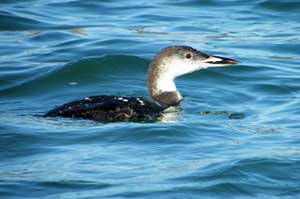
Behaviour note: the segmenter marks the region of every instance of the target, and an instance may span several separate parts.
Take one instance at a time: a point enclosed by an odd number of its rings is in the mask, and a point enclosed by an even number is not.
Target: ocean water
[[[181,0],[175,1],[159,0],[155,1],[71,0],[0,0],[0,198],[83,199],[96,198],[160,198],[164,199],[203,198],[243,198],[291,199],[300,198],[300,48],[300,4],[298,0]],[[105,94],[147,97],[146,78],[147,67],[154,55],[163,48],[171,45],[188,45],[207,53],[232,58],[241,61],[239,65],[204,70],[178,78],[176,82],[184,98],[181,111],[171,121],[152,123],[114,123],[106,124],[80,119],[44,118],[40,116],[57,105],[88,96]]]

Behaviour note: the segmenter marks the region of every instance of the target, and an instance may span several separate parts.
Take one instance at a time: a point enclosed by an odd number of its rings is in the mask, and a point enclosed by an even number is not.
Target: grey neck
[[[166,70],[164,66],[164,63],[159,62],[159,57],[158,57],[151,63],[148,72],[148,87],[152,98],[159,103],[171,106],[175,106],[179,105],[182,100],[182,96],[180,94],[177,90],[174,80],[174,78],[170,78],[166,72]]]
[[[178,106],[182,100],[182,98],[179,93],[175,91],[176,92],[164,92],[160,94],[159,94],[151,97],[160,103],[163,104],[171,106]]]

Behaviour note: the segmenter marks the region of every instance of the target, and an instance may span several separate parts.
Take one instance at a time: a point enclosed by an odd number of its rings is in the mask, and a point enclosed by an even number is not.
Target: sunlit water
[[[23,1],[1,0],[0,7],[0,198],[146,198],[269,198],[300,198],[300,138],[299,134],[300,106],[300,21],[300,2],[295,0],[279,0],[229,1],[207,0],[153,1],[39,0]],[[145,123],[119,123],[105,124],[79,119],[45,118],[40,116],[55,106],[91,95],[104,94],[134,96],[148,96],[145,79],[148,65],[155,54],[168,45],[189,45],[204,52],[241,60],[241,65],[203,70],[177,79],[178,88],[184,97],[181,112],[171,122]]]

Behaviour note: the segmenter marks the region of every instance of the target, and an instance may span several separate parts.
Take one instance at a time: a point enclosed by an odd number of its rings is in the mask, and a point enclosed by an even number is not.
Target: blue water
[[[233,0],[123,1],[101,0],[33,0],[23,1],[1,0],[0,7],[0,198],[20,198],[75,199],[100,198],[176,198],[180,199],[187,198],[246,198],[291,199],[300,198],[300,138],[299,134],[300,108],[300,4],[298,0],[255,0],[251,1]],[[177,85],[184,98],[181,111],[173,121],[152,123],[117,123],[105,124],[79,119],[45,118],[39,116],[58,105],[91,95],[104,94],[148,97],[145,79],[148,65],[155,54],[168,45],[188,45],[207,53],[223,56],[239,60],[241,64],[229,67],[208,69],[178,78]]]

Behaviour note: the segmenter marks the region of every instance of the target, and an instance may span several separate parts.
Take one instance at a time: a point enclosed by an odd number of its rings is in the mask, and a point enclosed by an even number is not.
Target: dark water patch
[[[299,169],[296,163],[292,159],[288,160],[278,159],[248,159],[232,162],[221,162],[204,168],[200,168],[198,172],[189,175],[188,177],[184,177],[173,179],[178,183],[190,182],[198,184],[200,190],[206,191],[211,194],[216,192],[223,193],[226,195],[251,195],[256,196],[261,195],[265,195],[273,193],[275,195],[283,193],[288,189],[294,189],[293,184],[299,176],[289,176],[288,168],[295,171]],[[283,180],[286,182],[286,188],[281,187],[280,185]]]
[[[290,88],[289,87],[284,85],[266,84],[256,84],[254,88],[252,89],[255,89],[255,92],[259,92],[264,93],[269,95],[273,95],[277,96],[278,94],[283,95],[285,95],[294,94],[295,90]]]
[[[59,12],[53,12],[53,10],[43,10],[43,8],[33,11],[28,11],[24,6],[17,8],[11,8],[3,9],[0,13],[0,20],[1,24],[0,27],[0,31],[35,31],[54,30],[58,30],[73,29],[87,27],[86,25],[82,25],[82,23],[74,23],[71,21],[64,23],[58,22],[63,19],[59,18]],[[97,24],[95,22],[88,27],[93,27]]]
[[[294,188],[289,188],[285,191],[279,194],[276,195],[280,198],[281,197],[286,197],[284,196],[291,197],[296,197],[300,195],[300,188],[296,187]]]
[[[54,70],[47,71],[42,74],[38,74],[38,76],[29,80],[16,85],[5,89],[0,91],[2,96],[23,95],[34,95],[34,93],[48,92],[55,89],[66,89],[73,85],[87,85],[100,80],[104,81],[109,78],[123,74],[127,74],[128,79],[128,74],[131,76],[140,73],[146,73],[146,69],[149,61],[133,56],[115,55],[113,56],[106,56],[102,58],[96,59],[88,59],[58,67]],[[27,75],[22,72],[22,76]],[[130,65],[130,69],[126,66]],[[38,70],[41,72],[38,68],[34,70]],[[7,75],[4,77],[9,78]]]
[[[12,130],[8,127],[6,127],[1,130],[0,135],[1,139],[0,140],[0,150],[1,148],[0,156],[1,156],[3,160],[19,158],[23,158],[43,153],[47,153],[52,151],[54,151],[49,148],[45,147],[47,146],[47,142],[43,143],[41,141],[41,136],[37,134],[33,134],[26,132],[21,132],[25,130],[15,129],[15,134],[9,134],[10,130]]]
[[[294,0],[290,0],[286,1],[282,0],[274,1],[270,0],[266,0],[262,2],[258,4],[257,3],[258,7],[259,7],[268,9],[274,11],[280,12],[295,11],[299,10],[300,8],[299,2]]]
[[[209,185],[202,188],[183,187],[178,189],[177,191],[180,193],[184,193],[186,194],[190,193],[194,193],[194,195],[198,195],[199,194],[203,195],[207,197],[209,196],[211,197],[215,195],[213,194],[217,192],[221,195],[223,195],[223,197],[236,196],[248,196],[253,194],[251,192],[247,190],[247,184],[243,185],[242,183],[219,183],[215,185]]]
[[[38,181],[23,180],[22,182],[10,180],[11,181],[1,181],[0,184],[1,185],[0,194],[2,191],[3,197],[12,198],[25,198],[38,197],[42,197],[46,195],[51,198],[60,197],[59,195],[65,193],[74,192],[79,188],[86,191],[101,190],[110,187],[110,185],[105,183],[97,182],[69,180],[61,181],[46,181],[36,180]],[[13,190],[18,189],[22,194],[17,193]],[[34,189],[30,188],[32,187],[37,187]],[[76,195],[78,194],[73,194]]]
[[[168,5],[183,6],[189,7],[190,6],[213,6],[215,5],[214,0],[205,0],[201,2],[194,0],[185,0],[175,3],[173,3],[169,2]]]
[[[295,55],[299,55],[300,53],[299,46],[300,48],[300,43],[295,43],[291,44],[281,44],[273,45],[272,48],[274,51],[278,51],[284,53],[284,52],[286,53],[290,53]]]
[[[173,29],[171,30],[173,31],[183,31],[183,30],[187,32],[195,32],[197,34],[199,31],[199,27],[195,27],[194,25],[190,25],[186,24],[181,26],[177,26]],[[205,33],[209,32],[209,29],[204,27],[201,27],[201,34],[204,34],[205,31]],[[186,33],[181,33],[184,34]]]
[[[109,40],[104,40],[94,43],[93,42],[93,46],[104,46],[109,44],[112,45],[118,45],[123,46],[130,41],[133,45],[132,48],[135,45],[137,45],[141,43],[141,41],[134,40],[120,39],[111,39]],[[126,46],[126,48],[130,49],[131,47],[131,46]],[[121,48],[123,48],[122,46]]]
[[[153,4],[136,3],[135,3],[131,5],[124,5],[114,4],[112,8],[110,8],[111,13],[112,12],[116,12],[120,13],[121,12],[125,14],[125,13],[129,14],[127,13],[133,14],[131,13],[136,13],[138,9],[139,10],[141,9],[144,10],[154,9],[158,7]]]
[[[108,145],[113,145],[117,144],[120,146],[127,147],[134,146],[133,149],[137,148],[141,145],[151,149],[152,145],[157,145],[157,149],[171,147],[174,145],[181,145],[185,143],[193,143],[193,138],[196,138],[199,134],[199,129],[192,132],[187,132],[184,130],[188,127],[184,124],[172,124],[172,122],[166,123],[159,122],[155,123],[117,123],[105,124],[88,120],[76,119],[54,118],[45,118],[33,116],[31,123],[42,124],[35,130],[36,136],[40,137],[40,145],[46,145],[50,147],[61,146],[64,151],[67,146],[78,145],[79,148],[86,143],[100,147],[108,147]],[[52,126],[53,129],[58,129],[44,135],[43,130],[48,126]],[[82,130],[86,130],[88,133],[82,134]],[[60,141],[58,144],[56,138],[59,137]],[[216,127],[212,127],[211,131],[213,132]],[[28,119],[24,118],[25,120],[31,121]],[[173,150],[181,150],[179,148]],[[126,130],[127,128],[131,131]],[[16,139],[18,139],[17,135]]]
[[[89,181],[83,181],[79,180],[77,181],[73,180],[75,181],[65,181],[41,182],[38,184],[42,187],[52,188],[57,189],[76,189],[80,188],[89,189],[101,189],[106,188],[111,186],[109,184]]]
[[[57,46],[60,42],[64,42],[72,40],[72,41],[76,39],[76,37],[80,37],[78,36],[80,35],[72,34],[72,30],[68,31],[52,31],[34,32],[30,35],[28,36],[27,41],[28,42],[36,43],[35,42],[45,45],[49,44],[52,46]]]
[[[51,2],[46,2],[47,6],[50,6],[56,8],[63,8],[69,11],[76,11],[79,15],[79,13],[88,12],[95,12],[100,10],[104,11],[110,8],[104,5],[105,1],[101,1],[104,3],[100,4],[96,1],[89,0],[84,2],[75,0],[76,1],[65,1],[59,2],[55,1]],[[100,14],[99,11],[98,13]],[[103,13],[102,11],[101,13]]]
[[[124,143],[141,144],[153,145],[153,144],[164,145],[170,144],[191,143],[191,138],[197,135],[197,131],[193,132],[187,133],[183,130],[187,127],[184,125],[174,125],[176,126],[165,124],[161,124],[161,122],[158,122],[157,125],[151,124],[135,124],[133,123],[126,126],[130,126],[130,131],[125,131],[121,128],[127,125],[125,123],[121,123],[115,127],[108,127],[111,125],[106,124],[101,131],[94,130],[94,132],[89,135],[87,135],[81,140],[88,142],[99,142],[96,140],[100,140],[104,142],[116,143],[120,143],[120,144]],[[184,134],[185,138],[182,138]]]
[[[228,117],[230,119],[242,119],[246,116],[242,113],[237,113],[225,111],[202,111],[204,112],[200,112],[199,114],[204,115],[224,115]]]
[[[79,38],[81,39],[77,39],[65,40],[59,43],[53,45],[52,47],[57,48],[68,48],[66,49],[70,48],[71,49],[75,47],[73,46],[79,46],[79,47],[83,45],[92,41],[93,40],[85,39]],[[72,31],[71,29],[70,31]]]
[[[21,0],[17,2],[13,2],[9,0],[4,0],[0,2],[2,3],[0,4],[4,5],[8,5],[19,6],[25,4],[27,4],[29,2],[36,2],[36,0]]]
[[[29,81],[29,82],[34,80],[40,77],[44,73],[50,72],[48,68],[28,68],[23,70],[20,68],[16,68],[13,71],[11,67],[10,70],[8,70],[0,75],[1,79],[5,83],[0,86],[0,93],[3,91],[8,90],[13,87],[21,85]]]
[[[171,16],[155,15],[139,15],[137,16],[136,17],[136,18],[141,19],[146,19],[148,21],[152,21],[150,20],[155,21],[157,20],[162,21],[178,21],[183,20],[183,18],[176,16]]]
[[[0,11],[0,31],[20,31],[36,29],[44,29],[50,27],[51,27],[51,24],[50,23],[46,23],[35,19],[29,18],[26,17],[19,14],[14,13],[6,11],[2,11],[1,13]]]

